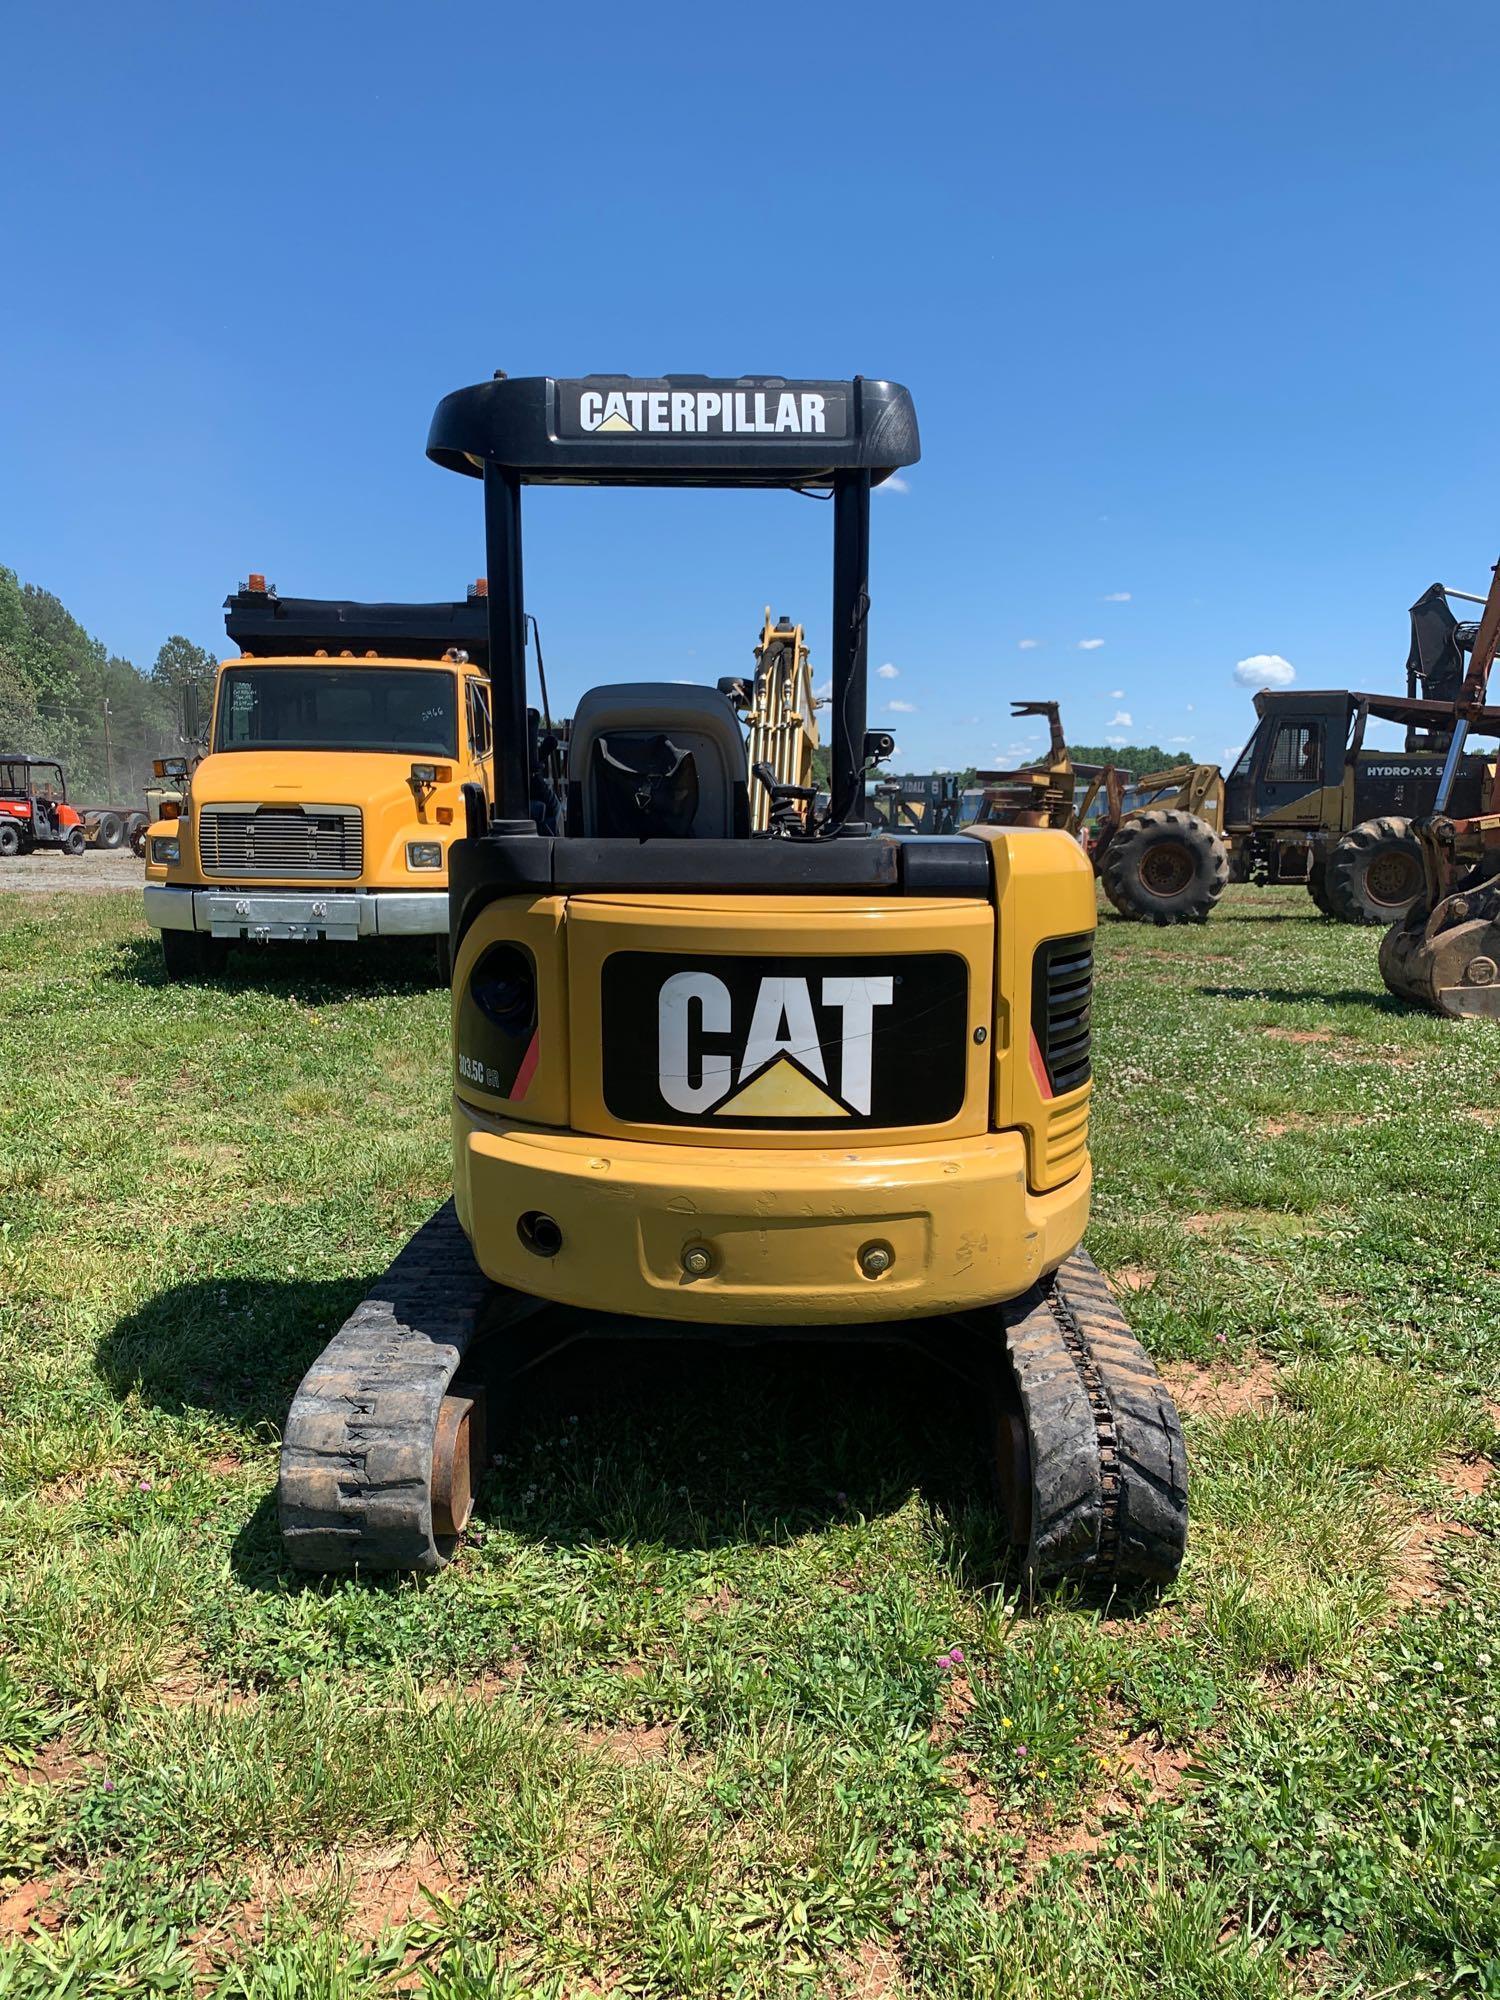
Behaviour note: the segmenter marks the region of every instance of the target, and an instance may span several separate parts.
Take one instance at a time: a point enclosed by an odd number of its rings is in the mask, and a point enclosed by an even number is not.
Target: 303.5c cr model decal
[[[965,959],[953,953],[765,958],[619,951],[605,960],[602,989],[604,1098],[611,1115],[624,1123],[791,1129],[922,1126],[945,1123],[962,1107],[966,1070],[968,971]]]

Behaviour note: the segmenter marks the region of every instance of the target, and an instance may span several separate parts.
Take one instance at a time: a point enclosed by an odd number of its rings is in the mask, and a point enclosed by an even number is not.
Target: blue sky
[[[872,718],[896,726],[905,768],[1007,761],[1031,743],[1007,718],[1010,698],[1058,695],[1074,738],[1153,740],[1214,761],[1246,737],[1252,712],[1236,663],[1275,655],[1306,685],[1398,685],[1408,603],[1434,578],[1482,591],[1500,544],[1492,500],[1496,170],[1480,125],[1498,37],[1490,5],[980,6],[530,8],[466,5],[13,5],[7,11],[0,187],[8,273],[0,297],[0,560],[56,592],[113,648],[145,662],[173,629],[218,647],[223,593],[254,567],[294,595],[449,596],[483,567],[479,493],[422,456],[437,397],[491,373],[884,374],[911,386],[923,429],[923,462],[876,503],[872,600]],[[827,661],[830,512],[795,496],[539,493],[527,516],[527,580],[559,706],[596,680],[744,671],[764,603],[808,622],[819,668]]]

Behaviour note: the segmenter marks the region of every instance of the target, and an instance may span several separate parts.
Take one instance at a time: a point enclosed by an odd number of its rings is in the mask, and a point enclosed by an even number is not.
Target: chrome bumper
[[[223,939],[351,941],[370,936],[445,934],[449,927],[449,899],[446,891],[363,890],[318,892],[252,892],[147,884],[144,889],[145,915],[153,928],[204,932]]]

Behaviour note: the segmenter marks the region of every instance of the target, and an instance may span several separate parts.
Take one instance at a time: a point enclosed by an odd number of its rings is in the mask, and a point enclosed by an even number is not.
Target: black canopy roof
[[[868,472],[874,484],[921,457],[912,397],[902,385],[858,377],[842,381],[747,376],[729,380],[692,375],[645,378],[600,374],[579,379],[541,377],[499,378],[450,393],[437,406],[426,445],[429,458],[450,469],[478,477],[487,463],[517,474],[523,483],[796,487],[826,484],[839,472]]]

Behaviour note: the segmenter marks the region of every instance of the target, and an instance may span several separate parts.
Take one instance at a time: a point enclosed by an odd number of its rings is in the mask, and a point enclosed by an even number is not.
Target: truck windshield
[[[337,751],[382,752],[455,758],[457,750],[455,675],[437,670],[353,666],[280,666],[228,667],[221,675],[215,747],[218,752],[267,748]]]

